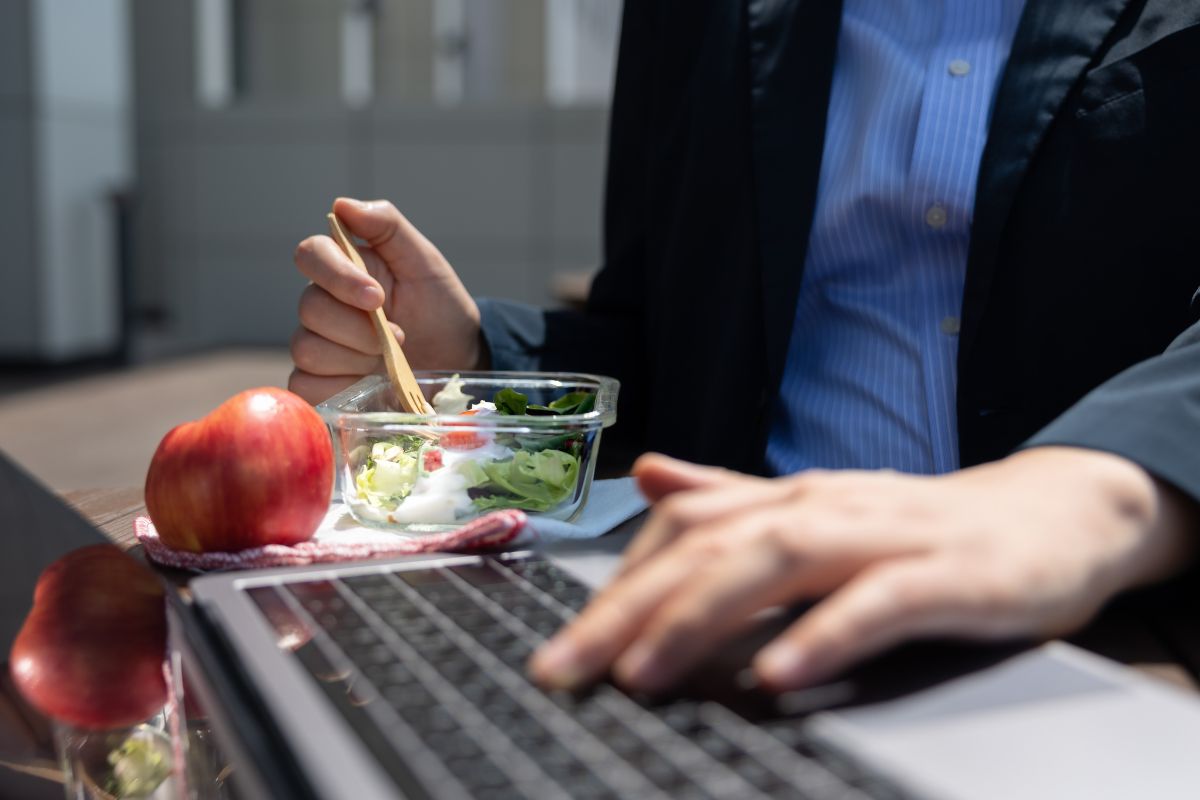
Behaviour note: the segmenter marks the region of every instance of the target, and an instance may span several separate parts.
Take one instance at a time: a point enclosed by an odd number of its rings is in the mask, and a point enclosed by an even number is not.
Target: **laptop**
[[[668,697],[634,697],[607,683],[583,694],[545,693],[528,682],[523,667],[533,648],[575,614],[614,565],[627,531],[609,541],[487,556],[457,556],[208,576],[192,581],[192,613],[223,648],[224,673],[238,671],[257,712],[275,726],[263,739],[283,743],[286,758],[262,753],[252,763],[275,759],[296,785],[255,785],[253,796],[340,798],[830,798],[977,798],[981,800],[1195,796],[1200,786],[1200,700],[1060,641],[1037,647],[981,648],[946,643],[909,646],[826,686],[772,697],[754,688],[745,667],[756,645],[789,621],[784,614],[695,674],[682,692]],[[238,729],[246,722],[235,714],[226,723]]]
[[[220,771],[223,798],[707,798],[1060,798],[1193,797],[1200,782],[1194,743],[1200,740],[1200,701],[1063,642],[1023,649],[928,645],[906,647],[828,685],[772,697],[755,689],[744,667],[756,644],[788,620],[783,614],[694,675],[682,692],[664,697],[630,696],[609,683],[582,694],[544,693],[525,680],[523,666],[531,650],[586,603],[591,587],[606,579],[630,530],[591,543],[486,556],[423,557],[325,567],[277,569],[199,577],[186,592],[169,593],[172,657],[183,673],[192,730],[211,730],[233,769]],[[0,456],[0,510],[23,534],[1,538],[6,646],[10,646],[39,570],[68,549],[100,540],[98,532]]]

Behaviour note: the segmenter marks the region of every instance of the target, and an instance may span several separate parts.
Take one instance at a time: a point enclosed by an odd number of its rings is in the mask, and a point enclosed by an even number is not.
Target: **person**
[[[755,657],[762,684],[780,690],[812,684],[900,641],[921,636],[1050,637],[1077,629],[1121,591],[1179,575],[1194,555],[1200,478],[1200,336],[1191,305],[1200,277],[1200,1],[1057,0],[773,2],[643,0],[625,5],[611,123],[603,262],[584,312],[543,311],[505,302],[472,300],[441,253],[390,203],[337,200],[335,211],[366,244],[371,279],[358,274],[325,236],[301,242],[295,264],[312,282],[302,296],[290,388],[315,402],[379,366],[364,310],[384,305],[415,367],[574,370],[613,374],[623,381],[619,431],[647,454],[633,468],[654,509],[612,584],[532,659],[530,672],[547,686],[574,687],[610,672],[627,687],[651,691],[667,686],[769,606],[824,598]]]

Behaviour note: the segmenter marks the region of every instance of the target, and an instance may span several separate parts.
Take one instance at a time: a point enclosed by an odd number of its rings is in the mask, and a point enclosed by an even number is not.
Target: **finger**
[[[311,404],[315,405],[326,400],[361,379],[362,375],[324,376],[313,375],[299,370],[293,370],[288,381],[288,390],[296,394]]]
[[[621,576],[633,570],[674,541],[685,531],[702,524],[714,521],[729,515],[759,508],[794,495],[795,487],[791,482],[759,479],[746,479],[718,484],[711,488],[676,492],[656,503],[651,515],[625,552],[617,574]]]
[[[722,560],[694,572],[654,612],[636,638],[616,662],[613,672],[617,680],[629,689],[652,692],[666,688],[716,649],[726,639],[750,625],[756,612],[796,599],[802,590],[803,574],[792,557],[772,545],[772,539],[755,539],[755,546],[736,549]],[[718,535],[743,535],[764,525],[762,518],[744,520],[745,529],[721,531]]]
[[[550,688],[573,689],[593,682],[606,672],[616,658],[635,637],[656,607],[697,568],[718,557],[700,547],[693,546],[657,559],[629,577],[616,581],[598,594],[576,618],[534,654],[529,663],[529,674],[539,683]]]
[[[339,301],[317,284],[312,284],[305,288],[301,295],[299,307],[299,319],[304,328],[321,337],[354,351],[372,356],[381,355],[381,347],[373,326],[368,315]],[[400,343],[404,344],[403,331],[393,323],[392,328]]]
[[[747,476],[725,469],[698,465],[655,453],[640,456],[633,466],[632,471],[642,492],[652,502],[674,492],[722,485],[744,479],[752,480]]]
[[[394,267],[401,267],[420,262],[419,256],[422,250],[433,247],[428,241],[391,202],[384,200],[364,201],[348,198],[338,198],[333,205],[333,211],[353,234],[366,241],[385,262]]]
[[[928,558],[915,558],[889,562],[863,571],[810,611],[759,653],[753,666],[766,687],[779,691],[794,689],[828,679],[853,664],[907,639],[944,635],[977,635],[988,614],[980,615],[970,596],[969,581],[961,571],[950,567],[947,561]]]
[[[303,275],[342,302],[360,309],[369,311],[381,306],[385,297],[383,289],[371,275],[357,268],[334,241],[327,236],[312,236],[301,242],[294,253],[294,263]]]
[[[331,341],[310,331],[306,328],[300,326],[293,334],[290,345],[290,351],[293,362],[299,370],[317,376],[326,376],[363,375],[377,371],[381,361],[379,357],[357,351]]]

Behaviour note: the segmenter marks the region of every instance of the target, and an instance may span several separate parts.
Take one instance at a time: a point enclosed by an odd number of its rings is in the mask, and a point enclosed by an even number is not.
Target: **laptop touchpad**
[[[1184,695],[1127,675],[1062,644],[1035,649],[988,669],[888,702],[815,715],[810,722],[815,733],[868,768],[890,776],[915,791],[935,797],[999,800],[1077,797],[1099,798],[1174,797],[1192,793],[1200,783],[1200,762],[1194,758],[1194,743],[1200,739],[1200,704]]]

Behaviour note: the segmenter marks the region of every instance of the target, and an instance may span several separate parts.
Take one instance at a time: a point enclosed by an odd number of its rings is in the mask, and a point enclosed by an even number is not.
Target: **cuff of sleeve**
[[[1173,425],[1164,425],[1164,418],[1170,419],[1175,409],[1161,415],[1155,412],[1168,410],[1147,408],[1145,403],[1131,402],[1130,392],[1101,390],[1067,411],[1023,444],[1019,449],[1043,446],[1071,446],[1102,451],[1123,457],[1138,464],[1158,478],[1166,481],[1194,499],[1200,500],[1200,450]]]
[[[536,371],[540,369],[540,354],[545,340],[545,322],[541,309],[513,302],[486,298],[476,300],[481,316],[481,330],[490,352],[492,369],[503,371]]]

